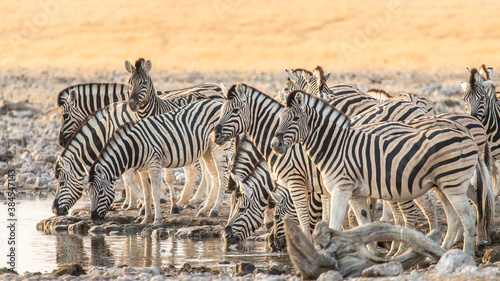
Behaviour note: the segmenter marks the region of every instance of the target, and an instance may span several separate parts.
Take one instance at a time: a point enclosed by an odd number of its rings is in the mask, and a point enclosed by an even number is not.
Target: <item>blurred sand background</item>
[[[285,68],[314,68],[317,64],[332,72],[367,70],[435,71],[439,70],[463,72],[465,66],[477,67],[483,63],[496,67],[500,59],[500,0],[426,0],[414,1],[392,0],[338,1],[259,0],[159,1],[106,1],[34,0],[8,1],[0,0],[0,53],[0,67],[5,68],[35,68],[53,67],[69,69],[96,70],[102,69],[123,71],[123,60],[135,61],[139,57],[151,58],[155,69],[176,71],[187,70],[197,71],[246,70],[281,72]]]

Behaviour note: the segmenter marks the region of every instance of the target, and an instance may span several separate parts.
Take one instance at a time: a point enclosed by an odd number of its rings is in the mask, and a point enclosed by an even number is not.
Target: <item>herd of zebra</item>
[[[230,216],[223,233],[227,243],[236,243],[249,237],[255,230],[264,225],[269,229],[271,247],[281,249],[286,246],[283,219],[287,216],[297,221],[308,239],[319,220],[328,221],[331,229],[348,228],[345,218],[353,223],[365,224],[372,221],[376,199],[384,200],[384,219],[391,210],[396,224],[415,228],[419,207],[427,218],[431,230],[438,227],[436,209],[427,191],[433,187],[446,213],[447,231],[442,246],[450,249],[458,239],[464,238],[464,251],[474,256],[475,244],[488,243],[496,196],[500,193],[498,174],[492,175],[493,162],[500,167],[500,103],[495,94],[491,67],[469,70],[469,81],[462,84],[468,114],[450,113],[436,114],[432,101],[422,95],[405,93],[393,97],[382,90],[372,89],[364,93],[354,86],[342,84],[327,86],[328,75],[319,66],[311,72],[303,69],[287,70],[287,85],[274,97],[241,83],[230,86],[203,85],[172,91],[156,91],[150,73],[152,65],[150,60],[139,59],[133,64],[125,60],[125,67],[130,75],[129,83],[89,83],[70,86],[59,93],[58,100],[61,116],[59,144],[65,148],[55,163],[55,176],[59,184],[52,206],[55,215],[66,215],[85,190],[84,181],[88,174],[88,192],[91,202],[91,221],[101,224],[114,199],[113,183],[121,175],[128,195],[122,207],[132,209],[140,200],[144,214],[142,225],[153,220],[155,225],[163,223],[159,199],[167,193],[162,188],[164,180],[169,189],[172,215],[189,206],[201,206],[197,216],[217,216],[226,190],[231,192]],[[181,167],[185,170],[186,182],[178,200],[173,189],[174,178],[171,169]],[[388,255],[398,255],[407,249],[394,242]],[[191,199],[193,186],[200,170],[203,178]]]

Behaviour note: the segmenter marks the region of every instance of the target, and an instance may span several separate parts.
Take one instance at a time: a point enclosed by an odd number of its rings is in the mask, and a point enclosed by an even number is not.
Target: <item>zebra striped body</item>
[[[232,211],[228,222],[225,229],[224,236],[227,242],[234,243],[245,239],[259,227],[262,225],[264,209],[269,208],[268,203],[270,192],[279,188],[285,189],[276,185],[271,176],[269,167],[249,137],[245,134],[240,134],[235,140],[235,153],[233,165],[228,185],[228,190],[233,190]],[[293,203],[289,204],[292,200],[289,192],[286,188],[284,192],[279,192],[281,195],[279,202],[274,209],[275,216],[274,229],[272,235],[271,248],[276,249],[283,249],[286,245],[283,220],[285,214],[286,215],[298,222],[297,214]],[[322,208],[320,198],[320,194],[314,193],[309,195],[309,216],[311,219],[310,229],[314,229],[316,224],[321,218]],[[245,192],[239,192],[243,185]],[[240,206],[247,206],[250,208],[245,209]],[[253,196],[246,196],[249,194]]]
[[[58,95],[58,105],[61,115],[61,123],[58,142],[60,146],[65,147],[68,141],[88,116],[92,114],[96,111],[112,103],[128,100],[128,85],[120,83],[85,83],[71,86],[61,91]]]
[[[172,104],[167,100],[159,98],[158,93],[155,89],[150,73],[152,66],[152,61],[141,59],[136,60],[135,67],[128,61],[125,61],[125,68],[131,75],[128,82],[129,88],[129,105],[133,111],[137,112],[140,118],[144,118],[166,113],[179,106],[178,104]],[[164,92],[163,95],[174,96],[181,95],[185,97],[184,104],[188,104],[195,100],[206,99],[214,100],[224,102],[225,99],[220,88],[214,85],[202,85],[178,90]],[[189,200],[192,189],[184,189],[182,194],[178,203],[181,208],[187,205],[192,206],[202,200],[201,191],[201,184],[193,198]],[[214,209],[210,210],[210,206],[214,205],[214,202],[209,202],[199,211],[198,215],[205,215],[208,213],[215,215],[218,210]],[[210,191],[209,198],[214,198],[217,196],[219,202],[223,193],[214,194],[217,189],[213,187]],[[184,95],[189,92],[189,96]],[[215,207],[219,206],[217,203]]]
[[[153,116],[143,119],[135,124],[127,124],[121,127],[107,143],[92,166],[89,173],[89,192],[91,200],[91,217],[93,221],[98,222],[102,221],[114,197],[112,184],[116,178],[128,169],[150,172],[152,191],[155,209],[155,224],[159,224],[162,217],[159,202],[159,188],[161,184],[161,169],[181,167],[192,164],[201,157],[211,174],[215,188],[219,187],[220,182],[224,187],[227,182],[226,174],[227,162],[226,147],[220,148],[214,145],[210,140],[209,135],[218,119],[222,103],[209,99],[195,102],[165,114]],[[148,211],[149,188],[145,188],[146,214],[142,223],[147,223],[150,215]],[[215,199],[209,198],[207,204]],[[222,168],[218,172],[216,168]]]
[[[448,221],[448,230],[442,246],[450,248],[458,230],[457,222],[450,218],[458,216],[464,226],[465,232],[464,251],[474,256],[474,212],[467,199],[466,193],[479,158],[478,148],[473,139],[459,131],[443,128],[427,130],[419,130],[398,136],[384,136],[351,129],[348,118],[326,102],[303,92],[294,92],[287,98],[287,106],[280,116],[280,125],[271,144],[274,150],[280,153],[286,152],[293,144],[300,142],[319,169],[326,184],[331,192],[332,200],[332,211],[330,219],[330,227],[339,230],[344,217],[348,200],[354,195],[396,201],[409,200],[422,195],[432,187],[437,186],[436,190],[444,206]],[[354,205],[360,205],[360,210],[367,209],[362,200],[355,200]],[[366,218],[362,213],[356,217]],[[449,209],[452,205],[456,213]]]
[[[385,91],[381,89],[375,89],[373,88],[369,90],[368,89],[367,94],[372,96],[381,102],[386,102],[392,100],[404,100],[412,103],[418,106],[427,112],[428,114],[433,115],[437,114],[437,113],[434,107],[434,103],[428,98],[423,95],[418,94],[406,93],[401,93],[395,96],[391,96]]]
[[[135,122],[139,120],[138,116],[130,110],[126,102],[119,102],[110,105],[96,112],[88,118],[76,132],[69,141],[64,150],[58,158],[55,165],[55,176],[58,180],[59,184],[53,203],[53,212],[57,215],[66,215],[68,211],[81,196],[84,189],[83,182],[87,174],[86,166],[90,167],[98,156],[101,150],[117,128],[128,122]]]
[[[494,191],[495,196],[500,195],[500,110],[500,103],[495,94],[495,87],[487,72],[492,73],[492,68],[488,72],[483,64],[482,68],[483,76],[481,76],[475,68],[470,71],[469,83],[462,83],[462,87],[464,90],[464,94],[463,98],[466,105],[467,112],[481,121],[486,131],[489,145],[491,150],[491,154],[497,168],[497,174],[495,175],[496,183]]]

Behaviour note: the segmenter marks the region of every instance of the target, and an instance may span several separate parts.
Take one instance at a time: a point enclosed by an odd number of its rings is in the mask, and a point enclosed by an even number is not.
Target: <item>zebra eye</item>
[[[68,119],[69,115],[69,113],[64,113],[63,115],[63,119]]]
[[[238,114],[239,112],[239,108],[235,108],[234,110],[233,108],[233,114]]]
[[[279,221],[280,217],[279,215],[275,215],[274,217],[277,221],[278,219]]]
[[[299,116],[295,116],[293,119],[294,122],[297,122],[299,120]]]
[[[244,207],[240,207],[239,210],[239,212],[243,212],[247,209]]]

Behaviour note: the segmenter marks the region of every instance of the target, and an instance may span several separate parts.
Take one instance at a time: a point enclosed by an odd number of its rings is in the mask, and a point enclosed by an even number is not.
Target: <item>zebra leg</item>
[[[268,205],[266,207],[264,214],[264,219],[263,223],[266,229],[266,230],[270,231],[273,227],[275,225],[274,220],[275,208],[271,208],[268,203]]]
[[[330,218],[330,212],[331,208],[330,203],[330,196],[328,195],[321,195],[322,207],[323,205],[322,214],[322,220],[326,222],[329,222]]]
[[[161,167],[150,166],[148,171],[151,179],[151,183],[152,197],[154,205],[154,213],[155,211],[154,220],[154,225],[160,225],[162,220],[161,206],[160,205],[162,180],[161,175],[162,177],[162,169],[160,164],[159,166]],[[175,200],[173,203],[175,204]]]
[[[495,162],[495,166],[496,170],[495,173],[493,173],[495,176],[495,187],[493,191],[495,197],[500,196],[500,161],[496,160]]]
[[[186,177],[186,181],[181,193],[180,198],[177,203],[178,204],[180,208],[184,208],[189,202],[197,175],[197,171],[194,164],[183,167]]]
[[[433,231],[434,229],[438,229],[438,221],[436,208],[432,200],[432,199],[428,193],[426,193],[420,197],[413,199],[414,203],[421,209],[425,216],[428,222],[429,226],[429,232]]]
[[[289,189],[292,200],[295,206],[296,211],[299,223],[304,233],[309,240],[312,241],[311,231],[310,226],[310,220],[308,199],[308,195],[307,190],[304,184],[302,182],[299,186],[297,183],[289,184],[288,190]]]
[[[205,161],[200,161],[200,165],[201,169],[202,177],[201,181],[195,193],[188,203],[188,207],[193,208],[195,208],[195,206],[203,201],[203,199],[207,197],[210,186],[209,181],[210,183],[210,174],[204,162]]]
[[[367,201],[368,206],[370,214],[371,222],[373,222],[375,217],[375,211],[377,200],[376,198],[368,198]]]
[[[370,210],[368,206],[368,201],[366,197],[364,197],[352,196],[349,201],[351,208],[355,215],[357,219],[359,225],[363,225],[368,224],[372,222],[370,215]],[[368,248],[371,252],[376,253],[377,251],[376,244],[374,243],[368,243]]]
[[[143,171],[139,173],[141,177],[144,194],[144,199],[143,203],[144,205],[143,207],[145,211],[144,217],[142,221],[141,220],[141,224],[146,225],[149,220],[151,217],[152,210],[151,209],[151,198],[152,200],[151,191],[151,184],[150,175],[148,171]]]
[[[475,253],[474,241],[476,229],[475,228],[475,215],[474,208],[470,205],[468,200],[466,196],[458,194],[453,194],[444,190],[445,194],[448,198],[455,211],[458,215],[464,227],[464,240],[463,251],[469,254],[474,257]]]
[[[224,195],[224,191],[227,185],[229,175],[228,164],[228,154],[230,150],[231,143],[227,142],[224,146],[215,146],[211,149],[213,158],[216,166],[218,178],[218,186],[216,190],[217,191],[213,206],[210,211],[209,214],[210,217],[217,217],[219,208],[222,203],[222,199]],[[212,188],[210,193],[209,198],[213,198],[214,195],[212,193],[215,189]]]
[[[385,200],[383,200],[383,207],[382,216],[380,219],[380,221],[385,222],[389,222],[393,217],[393,216],[390,205],[389,201]]]
[[[177,200],[175,194],[174,184],[173,169],[164,169],[164,180],[169,189],[171,206],[171,214],[176,214],[180,213],[179,207],[177,205]],[[160,196],[164,194],[160,188]],[[164,184],[160,184],[161,187]]]
[[[213,155],[211,150],[207,150],[207,151],[203,156],[203,160],[209,173],[210,173],[212,183],[213,183],[212,187],[210,190],[208,198],[206,199],[204,207],[199,210],[197,217],[205,217],[211,208],[215,203],[216,198],[219,191],[219,179]]]
[[[404,220],[402,211],[399,206],[398,202],[394,201],[390,201],[392,202],[388,202],[388,204],[391,210],[394,217],[394,224],[398,226],[404,226]],[[402,242],[398,241],[392,241],[391,246],[391,248],[387,254],[387,256],[394,256],[396,253]]]
[[[398,202],[399,209],[400,209],[403,215],[404,221],[404,226],[410,228],[415,229],[418,216],[417,209],[415,205],[414,200],[411,200],[403,202]],[[404,253],[409,247],[409,245],[405,243],[401,242],[398,249],[394,256],[397,256]]]
[[[138,172],[132,169],[129,169],[123,173],[122,178],[126,187],[129,187],[129,191],[130,189],[139,199],[143,204],[144,206],[144,194],[143,189],[137,184],[140,180],[141,182],[141,178],[138,173]],[[127,210],[136,209],[137,207],[137,201],[134,197],[133,202],[130,202],[128,207],[126,208]]]
[[[341,230],[341,225],[344,219],[350,199],[352,195],[352,189],[347,188],[343,190],[338,188],[334,188],[330,190],[331,198],[331,206],[330,227],[334,230]]]
[[[446,215],[447,223],[447,231],[444,239],[442,243],[442,247],[446,249],[451,249],[458,232],[461,224],[460,219],[453,206],[448,198],[439,188],[435,188],[436,193],[442,205]]]

